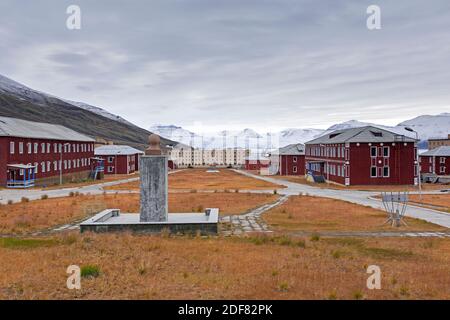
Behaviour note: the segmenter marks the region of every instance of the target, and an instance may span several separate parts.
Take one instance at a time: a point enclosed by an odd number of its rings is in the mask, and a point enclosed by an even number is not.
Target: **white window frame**
[[[30,154],[32,153],[32,144],[33,143],[29,142],[27,144],[27,153]]]
[[[41,172],[44,173],[46,172],[46,166],[45,162],[41,162]]]
[[[440,173],[445,173],[445,171],[446,167],[444,166],[440,166]]]
[[[373,178],[377,178],[377,175],[378,171],[376,166],[371,166],[370,169],[370,177]],[[373,175],[373,171],[375,168],[375,175]]]
[[[389,178],[390,176],[390,167],[388,166],[384,166],[383,169],[383,177],[385,178]],[[387,175],[385,175],[385,169],[387,169]]]
[[[440,164],[445,164],[445,159],[446,161],[445,157],[440,157]]]
[[[10,141],[10,154],[15,154],[15,143],[14,141]]]
[[[293,173],[297,173],[297,166],[293,166]]]
[[[45,143],[41,143],[41,153],[43,154],[47,153],[44,151],[46,151],[46,147]]]
[[[383,146],[383,157],[388,158],[390,157],[390,147],[388,146]],[[385,150],[387,150],[387,155],[385,155]]]
[[[293,162],[296,163],[297,162],[297,158],[295,155],[293,158]]]
[[[34,144],[34,154],[37,154],[38,153],[39,145],[36,141]]]
[[[377,147],[375,146],[371,146],[370,149],[370,157],[372,158],[376,158],[377,156]],[[375,154],[374,156],[372,150],[375,150]]]
[[[24,152],[24,146],[23,142],[19,142],[19,154],[23,154]]]

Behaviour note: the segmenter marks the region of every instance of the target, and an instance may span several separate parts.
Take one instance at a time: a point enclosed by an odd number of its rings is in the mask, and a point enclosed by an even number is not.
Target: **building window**
[[[46,172],[46,169],[45,162],[42,162],[41,165],[41,172],[44,173]]]
[[[390,167],[387,166],[383,167],[383,177],[389,177],[389,168]]]
[[[71,169],[71,165],[72,163],[69,159],[68,164],[68,169]]]
[[[44,154],[45,154],[45,149],[46,151],[45,144],[46,143],[41,143],[41,153]]]
[[[446,167],[442,166],[440,168],[440,173],[445,173],[445,168]]]
[[[372,178],[376,178],[377,176],[377,167],[373,167],[372,165],[371,170],[371,176]],[[375,149],[376,151],[376,148]]]
[[[23,150],[24,146],[23,147],[23,142],[19,142],[19,154],[23,154]]]
[[[108,157],[108,162],[111,163],[114,161],[114,157]]]
[[[440,157],[440,164],[445,164],[445,157]]]
[[[377,155],[377,148],[375,147],[371,147],[370,149],[371,157],[376,157]]]
[[[108,168],[108,173],[112,173],[114,169],[115,168],[111,166],[109,167]]]
[[[67,169],[67,160],[64,160],[64,169]]]
[[[293,162],[296,163],[297,162],[297,158],[295,155],[293,158]]]
[[[28,142],[27,145],[27,153],[30,154],[32,153],[32,143]]]
[[[10,142],[10,154],[14,154],[15,152],[15,143],[14,142]]]
[[[51,149],[51,144],[49,143],[47,143],[47,153],[50,153]]]
[[[293,172],[296,173],[297,173],[297,166],[293,166]]]
[[[58,170],[58,166],[57,161],[54,161],[53,164],[54,169],[52,170],[57,171]]]
[[[38,152],[38,143],[34,143],[34,154],[37,154]]]
[[[383,157],[389,157],[390,155],[390,148],[388,146],[384,146],[383,149]]]
[[[54,151],[52,152],[57,153],[58,151],[58,144],[56,143],[53,144],[53,149]]]
[[[47,161],[47,171],[50,172],[51,170],[51,162],[49,161]]]

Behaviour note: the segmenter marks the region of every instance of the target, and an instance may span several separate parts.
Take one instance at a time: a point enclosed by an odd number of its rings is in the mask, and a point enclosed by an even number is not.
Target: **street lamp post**
[[[422,201],[422,197],[421,178],[421,168],[419,162],[418,141],[419,142],[418,132],[409,127],[405,127],[405,131],[406,130],[410,132],[414,132],[415,133],[417,146],[416,149],[416,162],[418,175],[418,179],[419,195],[420,201]]]

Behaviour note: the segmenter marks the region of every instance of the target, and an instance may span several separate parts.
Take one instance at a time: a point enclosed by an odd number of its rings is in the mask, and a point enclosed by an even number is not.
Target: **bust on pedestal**
[[[140,187],[140,222],[162,222],[168,220],[168,161],[167,156],[162,154],[160,144],[160,137],[155,134],[149,135],[149,147],[145,152],[145,156],[141,156],[139,164],[141,180]]]

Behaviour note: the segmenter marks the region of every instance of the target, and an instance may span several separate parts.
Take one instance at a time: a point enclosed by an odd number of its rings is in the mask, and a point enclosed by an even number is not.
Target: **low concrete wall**
[[[100,225],[81,225],[80,228],[81,232],[86,232],[86,231],[102,233],[100,232],[113,232],[130,231],[138,233],[152,234],[156,234],[166,230],[171,233],[175,233],[190,234],[195,235],[199,233],[202,235],[218,235],[218,223],[199,223],[193,224],[189,223],[181,224],[147,224],[143,223],[137,224],[124,224],[120,225],[116,224],[106,224],[104,223]]]

